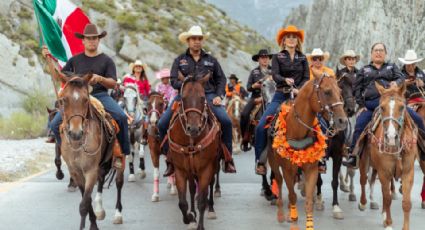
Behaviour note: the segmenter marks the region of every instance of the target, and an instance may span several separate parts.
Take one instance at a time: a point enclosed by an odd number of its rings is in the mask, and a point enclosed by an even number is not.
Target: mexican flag
[[[90,22],[88,18],[80,8],[79,8],[69,0],[33,0],[34,10],[39,24],[42,42],[48,47],[52,55],[62,63],[66,62],[69,58],[76,54],[80,53],[84,51],[82,40],[75,37],[73,33],[77,32],[82,33],[86,24]]]

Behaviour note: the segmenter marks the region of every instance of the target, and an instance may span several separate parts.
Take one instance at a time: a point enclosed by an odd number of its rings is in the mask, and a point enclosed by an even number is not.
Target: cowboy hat
[[[325,59],[323,60],[326,61],[328,60],[330,56],[329,52],[324,52],[319,48],[314,48],[311,54],[308,54],[306,55],[309,62],[310,63],[312,62],[312,58],[314,57],[321,56]]]
[[[178,37],[179,39],[182,43],[186,43],[188,38],[192,37],[193,36],[201,36],[205,40],[209,37],[210,33],[203,34],[203,32],[200,26],[192,26],[189,30],[189,31],[181,33]]]
[[[418,58],[416,52],[413,50],[407,50],[407,51],[404,58],[398,58],[400,62],[406,65],[411,64],[417,63],[422,61],[424,59],[422,58]]]
[[[344,61],[346,57],[352,57],[356,59],[356,64],[360,59],[360,55],[357,55],[354,50],[345,50],[343,55],[341,56],[339,60],[342,65],[345,65],[345,62]]]
[[[81,33],[75,32],[74,36],[80,39],[84,39],[84,37],[96,37],[96,35],[99,39],[104,37],[108,34],[107,33],[106,31],[101,32],[103,33],[98,33],[98,29],[97,29],[96,25],[88,23],[86,25],[82,34]]]
[[[296,26],[292,25],[290,25],[286,28],[281,28],[278,32],[276,38],[276,42],[277,40],[278,45],[281,45],[283,37],[288,34],[293,34],[297,35],[300,39],[303,44],[304,40],[304,32],[303,30],[299,30]]]
[[[146,71],[147,67],[147,65],[140,60],[136,60],[134,63],[130,63],[129,66],[131,72],[133,72],[133,71],[136,66],[141,66],[144,68],[142,69]]]
[[[270,60],[272,58],[272,54],[269,54],[267,49],[262,49],[258,51],[258,53],[252,56],[252,60],[256,62],[258,62],[258,59],[262,56],[268,56]]]
[[[157,79],[170,78],[170,69],[164,69],[160,70],[160,71],[156,73],[156,77]]]
[[[238,83],[239,80],[235,74],[231,74],[229,77],[229,79],[235,79]]]

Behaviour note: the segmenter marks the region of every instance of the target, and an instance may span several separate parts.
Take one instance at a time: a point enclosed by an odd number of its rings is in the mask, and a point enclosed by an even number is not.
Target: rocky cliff
[[[382,0],[314,0],[310,6],[301,6],[291,12],[291,13],[286,19],[284,24],[294,24],[306,30],[305,51],[310,53],[313,48],[318,47],[331,52],[331,64],[335,67],[337,58],[346,49],[353,49],[362,55],[362,64],[369,62],[371,45],[376,42],[384,42],[387,46],[389,52],[388,59],[394,62],[398,57],[402,57],[407,49],[415,49],[419,56],[425,57],[425,1],[421,0],[404,0],[400,1]]]
[[[100,28],[108,32],[108,36],[102,41],[101,50],[111,56],[117,64],[119,77],[128,72],[128,63],[138,58],[149,64],[148,75],[153,85],[155,84],[154,71],[167,67],[170,68],[174,58],[185,49],[185,45],[180,43],[177,38],[178,34],[188,29],[191,25],[198,24],[211,34],[210,39],[205,42],[205,49],[217,57],[226,74],[235,73],[244,81],[255,64],[251,61],[251,53],[255,52],[262,47],[270,47],[271,43],[254,31],[227,17],[225,13],[204,1],[188,0],[167,1],[147,0],[142,1],[122,0],[110,0],[106,1],[96,0],[74,0],[88,15],[92,22],[96,23]],[[35,91],[53,96],[52,84],[44,70],[44,61],[41,60],[37,28],[32,7],[32,0],[1,0],[0,6],[0,116],[7,116],[12,112],[21,109],[23,99]]]

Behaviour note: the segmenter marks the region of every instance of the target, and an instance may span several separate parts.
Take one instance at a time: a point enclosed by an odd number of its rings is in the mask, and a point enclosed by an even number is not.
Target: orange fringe
[[[316,135],[317,140],[314,144],[307,148],[303,150],[296,150],[292,149],[287,141],[286,136],[287,129],[286,122],[286,117],[290,110],[290,106],[282,103],[282,109],[278,116],[275,128],[276,130],[276,135],[273,141],[272,148],[283,158],[289,159],[292,163],[301,166],[305,163],[313,163],[321,159],[325,155],[326,143],[326,137],[322,133],[317,119],[315,119],[314,124],[314,130],[316,130],[317,136]]]

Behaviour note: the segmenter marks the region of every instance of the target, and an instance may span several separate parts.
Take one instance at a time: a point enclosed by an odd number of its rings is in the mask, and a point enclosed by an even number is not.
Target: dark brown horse
[[[152,92],[148,98],[148,102],[147,113],[148,119],[147,136],[150,153],[154,169],[153,172],[153,192],[151,200],[155,202],[159,201],[159,172],[160,152],[161,154],[160,146],[159,133],[157,125],[159,120],[167,105],[167,103],[164,98],[162,94],[156,92]],[[170,187],[170,195],[176,195],[175,179],[174,175],[169,177]]]
[[[209,73],[203,77],[199,78],[189,76],[185,78],[181,90],[181,94],[182,98],[179,107],[171,120],[170,127],[168,131],[168,138],[170,149],[168,154],[169,160],[175,165],[175,172],[179,201],[179,207],[182,213],[184,223],[189,225],[190,229],[196,228],[195,196],[196,190],[195,182],[197,185],[197,197],[198,209],[200,214],[197,229],[204,229],[204,214],[208,201],[209,211],[208,218],[216,218],[213,206],[213,193],[214,175],[217,171],[220,149],[221,149],[220,130],[220,126],[217,120],[209,108],[207,103],[203,85],[209,80]],[[189,183],[189,187],[191,203],[190,210],[186,198],[187,183]],[[210,184],[210,192],[207,190]]]
[[[59,100],[60,108],[62,114],[63,122],[61,126],[61,136],[62,140],[61,149],[62,155],[68,167],[71,176],[81,191],[82,197],[79,208],[81,218],[80,229],[84,229],[87,215],[89,215],[90,225],[91,230],[98,229],[95,218],[102,219],[106,216],[102,204],[102,192],[106,174],[110,171],[112,164],[112,147],[115,140],[113,134],[110,140],[103,126],[102,120],[97,116],[89,95],[89,86],[88,84],[93,74],[87,74],[81,77],[75,75],[68,77],[62,76],[62,79],[66,82]],[[114,222],[118,224],[122,223],[122,218],[121,191],[123,184],[123,169],[116,171],[117,201]],[[96,215],[93,208],[91,195],[96,182],[98,182],[98,191],[95,201],[97,205],[96,210]]]
[[[313,70],[314,78],[306,83],[300,90],[295,100],[286,117],[286,136],[287,140],[296,141],[304,140],[309,137],[316,135],[317,130],[313,128],[317,113],[321,113],[324,118],[329,121],[334,130],[338,131],[346,129],[347,119],[342,104],[340,90],[337,84],[335,77],[326,75]],[[275,151],[269,151],[268,157],[270,165],[275,175],[279,191],[277,205],[277,218],[279,222],[283,222],[285,218],[283,210],[282,185],[284,179],[288,189],[289,206],[290,211],[289,216],[292,221],[298,220],[298,214],[296,206],[297,198],[294,189],[296,176],[299,168],[303,170],[305,177],[305,181],[306,198],[305,202],[306,222],[306,229],[310,230],[314,230],[313,209],[313,197],[318,175],[318,161],[308,162],[303,163],[300,167],[296,164],[292,164],[291,159],[284,158],[280,155]]]

